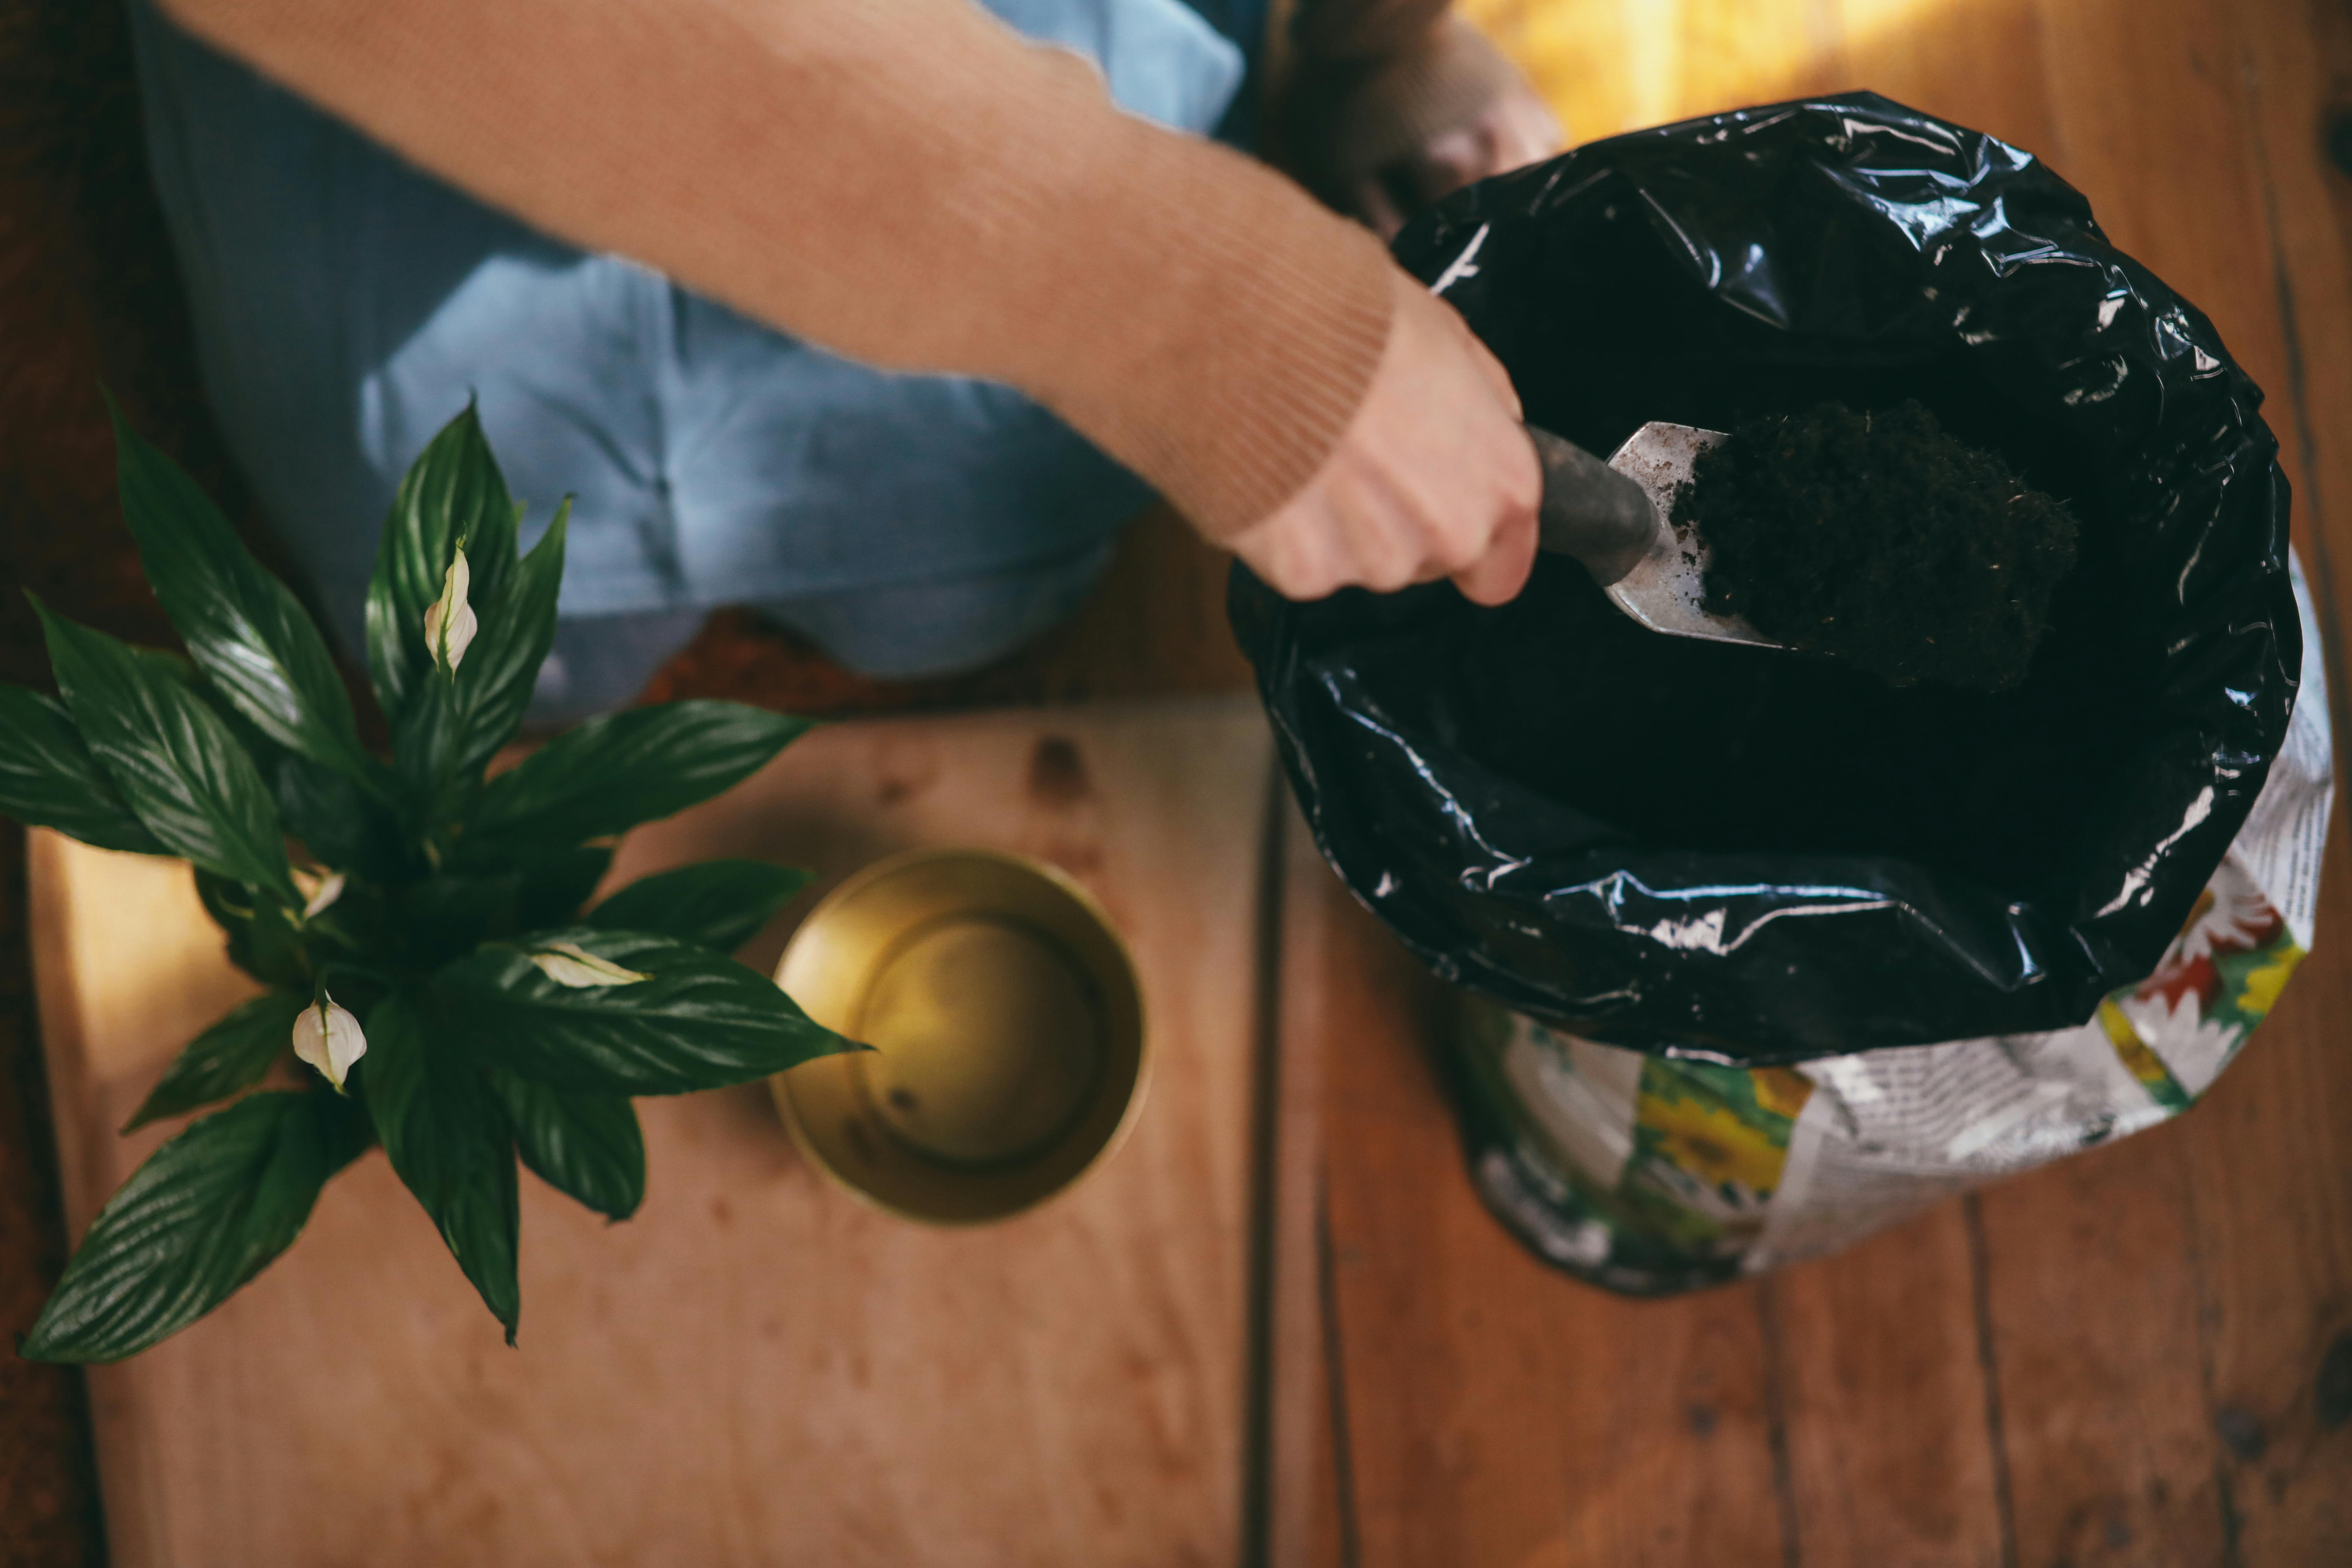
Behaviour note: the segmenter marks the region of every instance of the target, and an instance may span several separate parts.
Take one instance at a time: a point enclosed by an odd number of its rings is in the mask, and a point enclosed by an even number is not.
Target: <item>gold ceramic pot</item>
[[[830,892],[805,919],[782,955],[776,981],[815,1020],[875,1049],[815,1059],[771,1080],[782,1116],[805,1156],[851,1191],[891,1213],[940,1224],[973,1224],[1011,1215],[1058,1192],[1112,1152],[1141,1104],[1146,1063],[1142,1000],[1129,952],[1099,907],[1076,883],[1052,867],[1014,855],[969,847],[908,850],[862,869]]]

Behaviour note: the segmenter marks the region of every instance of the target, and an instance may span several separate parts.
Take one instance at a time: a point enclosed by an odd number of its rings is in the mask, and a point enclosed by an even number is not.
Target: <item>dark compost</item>
[[[1709,613],[1742,616],[1778,644],[1842,658],[1898,687],[1926,680],[1987,691],[2007,689],[2023,680],[2047,625],[2053,593],[2075,563],[2076,522],[2062,505],[2035,489],[1998,457],[1956,441],[1916,399],[1885,409],[1856,411],[1831,401],[1790,416],[1752,420],[1700,457],[1676,500],[1675,522],[1693,524],[1710,552],[1705,584]]]

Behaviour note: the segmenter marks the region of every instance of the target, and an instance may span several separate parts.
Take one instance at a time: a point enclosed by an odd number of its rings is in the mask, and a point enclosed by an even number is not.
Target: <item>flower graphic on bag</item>
[[[1638,1106],[1636,1130],[1644,1146],[1656,1156],[1712,1188],[1733,1188],[1756,1196],[1767,1195],[1779,1184],[1787,1150],[1759,1129],[1751,1127],[1731,1110],[1695,1098],[1653,1096],[1646,1084]]]

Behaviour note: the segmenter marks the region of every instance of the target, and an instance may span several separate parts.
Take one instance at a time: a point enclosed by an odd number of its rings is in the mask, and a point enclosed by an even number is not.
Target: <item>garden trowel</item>
[[[1605,462],[1557,435],[1528,426],[1544,472],[1538,545],[1577,558],[1624,613],[1653,630],[1672,635],[1771,647],[1779,646],[1739,616],[1707,614],[1704,607],[1707,550],[1691,528],[1674,525],[1675,498],[1700,454],[1728,438],[1727,433],[1655,421],[1638,430]]]

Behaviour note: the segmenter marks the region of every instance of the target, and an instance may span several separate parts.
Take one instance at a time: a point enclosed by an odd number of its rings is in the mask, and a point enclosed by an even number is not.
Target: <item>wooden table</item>
[[[641,1213],[614,1227],[531,1179],[524,1182],[520,1348],[509,1350],[379,1152],[331,1184],[296,1247],[215,1313],[155,1350],[89,1373],[110,1549],[121,1565],[413,1563],[940,1564],[1202,1565],[1234,1561],[1245,1529],[1250,1411],[1256,1172],[1262,831],[1272,798],[1268,735],[1254,703],[1218,703],[875,721],[819,730],[729,795],[625,839],[608,887],[686,861],[728,855],[814,866],[824,882],[911,844],[980,844],[1040,857],[1087,884],[1134,951],[1145,999],[1150,1079],[1133,1133],[1100,1171],[1033,1213],[990,1226],[947,1230],[885,1215],[834,1186],[794,1155],[763,1085],[640,1102],[651,1180]],[[114,1136],[180,1042],[256,987],[230,967],[183,863],[90,849],[46,832],[32,843],[36,958],[70,1224],[77,1229],[168,1129]],[[746,955],[768,968],[811,890]]]

